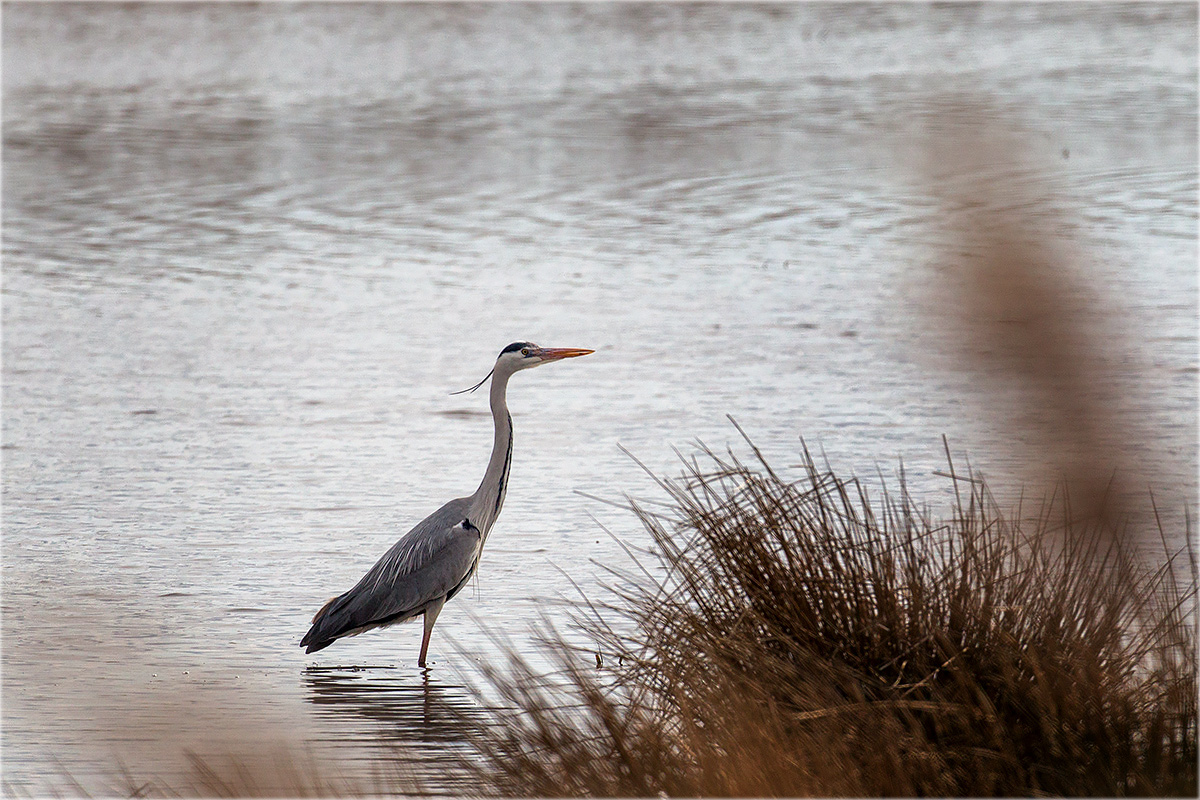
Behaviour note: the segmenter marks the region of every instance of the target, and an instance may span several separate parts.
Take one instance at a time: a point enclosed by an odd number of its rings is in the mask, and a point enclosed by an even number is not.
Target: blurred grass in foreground
[[[949,519],[932,520],[907,493],[902,474],[898,493],[873,503],[860,484],[819,469],[806,450],[807,477],[786,482],[757,454],[751,464],[710,452],[678,481],[662,480],[669,511],[632,506],[654,539],[653,568],[621,577],[603,613],[577,615],[603,655],[604,669],[587,668],[592,656],[549,636],[567,682],[551,688],[517,654],[490,678],[512,706],[477,742],[482,791],[511,795],[690,796],[1065,795],[1189,795],[1197,792],[1197,700],[1194,616],[1196,565],[1190,555],[1168,559],[1159,570],[1140,566],[1118,536],[1102,535],[1111,515],[1077,516],[1065,492],[1046,499],[1031,529],[1021,513],[1003,514],[980,479],[949,473],[959,497]],[[602,621],[614,613],[628,622],[618,631]]]

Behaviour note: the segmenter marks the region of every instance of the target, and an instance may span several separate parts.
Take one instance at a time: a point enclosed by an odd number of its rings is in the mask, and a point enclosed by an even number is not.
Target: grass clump
[[[1194,624],[1196,569],[1192,555],[1151,568],[1136,559],[1111,518],[1074,519],[1062,493],[1046,501],[1033,523],[1003,513],[980,479],[950,475],[958,500],[948,519],[935,521],[909,497],[901,474],[899,495],[873,502],[860,484],[818,468],[805,449],[805,477],[793,483],[778,476],[756,450],[751,464],[709,451],[678,480],[659,481],[669,500],[664,511],[632,506],[656,544],[635,574],[615,573],[614,599],[577,616],[595,644],[589,654],[551,634],[562,680],[547,681],[514,654],[507,669],[489,675],[511,708],[477,743],[484,790],[509,795],[601,796],[1154,795],[1197,794],[1197,699]]]

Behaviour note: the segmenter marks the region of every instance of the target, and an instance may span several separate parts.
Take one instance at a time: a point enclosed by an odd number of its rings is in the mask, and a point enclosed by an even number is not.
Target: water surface
[[[1019,474],[1007,429],[972,378],[939,366],[925,298],[947,211],[913,182],[922,139],[959,94],[983,98],[987,125],[1021,136],[1031,168],[1000,168],[1033,214],[1062,215],[1056,235],[1085,253],[1089,281],[1118,310],[1112,321],[1131,357],[1129,404],[1146,432],[1138,447],[1160,467],[1167,506],[1195,508],[1197,349],[1197,19],[1194,5],[1012,4],[954,5],[70,5],[20,3],[3,7],[3,737],[5,782],[19,791],[45,790],[63,768],[85,782],[110,776],[117,756],[149,778],[177,767],[182,745],[206,735],[230,749],[278,733],[368,779],[392,743],[405,742],[433,788],[455,792],[436,755],[457,742],[451,712],[480,707],[464,687],[504,636],[529,654],[529,625],[604,579],[601,565],[627,563],[618,541],[645,542],[633,517],[577,494],[654,496],[652,483],[616,447],[622,443],[657,471],[675,472],[674,448],[737,443],[731,413],[784,471],[797,463],[801,435],[846,473],[890,472],[902,458],[916,490],[936,505],[946,499],[941,436],[1000,482]],[[296,645],[316,607],[349,586],[404,530],[448,499],[474,490],[493,437],[484,395],[448,395],[479,380],[508,341],[596,348],[596,355],[517,376],[509,389],[517,440],[509,496],[475,582],[440,616],[429,677],[415,669],[419,625],[357,637],[308,657]]]

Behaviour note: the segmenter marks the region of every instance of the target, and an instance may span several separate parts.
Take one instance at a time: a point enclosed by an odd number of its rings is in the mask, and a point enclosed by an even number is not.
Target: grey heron
[[[495,429],[492,453],[480,485],[472,495],[451,500],[415,526],[385,553],[352,589],[330,600],[318,611],[300,644],[309,653],[321,650],[339,638],[399,623],[423,614],[424,632],[417,665],[425,667],[431,631],[443,604],[458,593],[474,573],[486,538],[501,510],[506,493],[512,456],[513,426],[506,402],[506,390],[509,378],[518,371],[564,359],[591,354],[593,350],[573,348],[543,348],[529,342],[516,342],[502,349],[490,374],[468,391],[474,391],[491,377],[490,403]]]

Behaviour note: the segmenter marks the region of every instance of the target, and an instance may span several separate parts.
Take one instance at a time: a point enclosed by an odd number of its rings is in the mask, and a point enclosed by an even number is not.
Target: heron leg
[[[418,662],[418,666],[424,668],[426,665],[426,657],[431,634],[434,624],[439,613],[445,602],[445,598],[443,597],[432,602],[427,606],[423,614],[424,620],[424,632]]]

